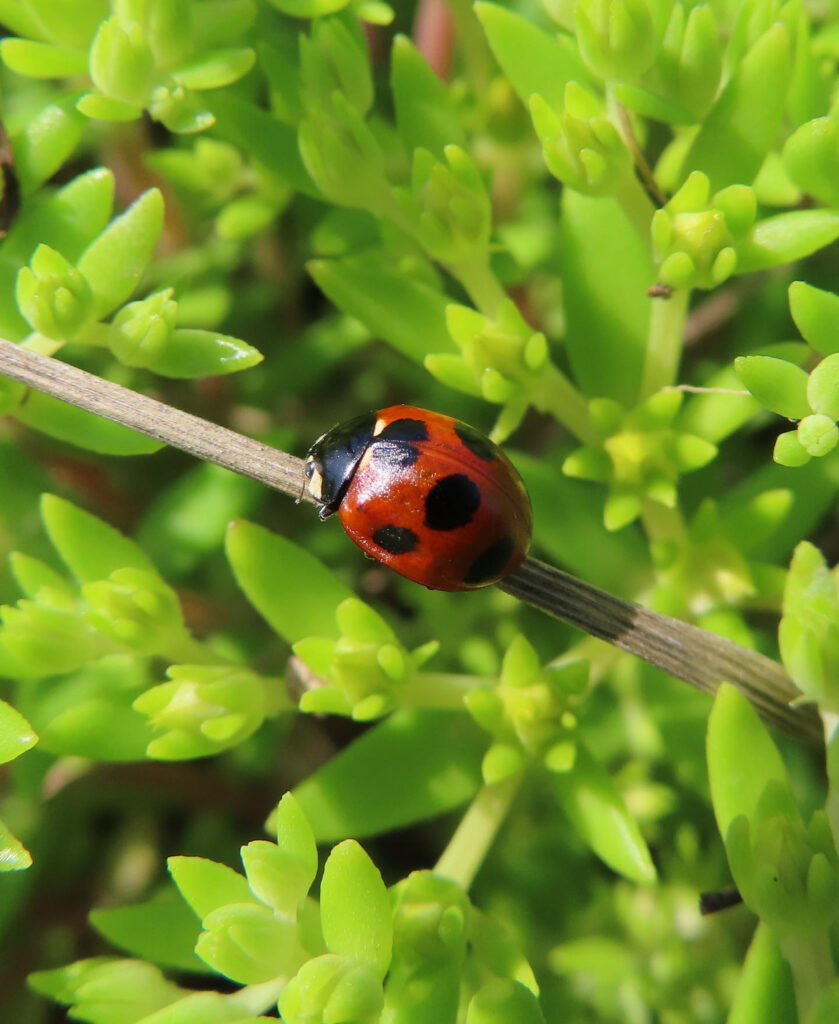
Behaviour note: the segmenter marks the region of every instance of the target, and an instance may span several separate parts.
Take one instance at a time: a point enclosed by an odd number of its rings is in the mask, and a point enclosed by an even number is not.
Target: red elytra
[[[475,589],[493,584],[514,570],[526,556],[532,533],[531,505],[524,485],[512,463],[492,441],[468,425],[447,416],[406,405],[398,405],[357,417],[333,428],[311,445],[306,464],[308,487],[324,519],[336,511],[347,533],[367,554],[406,577],[430,588],[450,591]]]

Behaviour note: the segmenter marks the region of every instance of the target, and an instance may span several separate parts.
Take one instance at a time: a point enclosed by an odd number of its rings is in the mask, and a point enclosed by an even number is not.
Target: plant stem
[[[482,262],[477,260],[469,263],[450,264],[448,268],[466,290],[477,309],[489,318],[494,319],[500,305],[507,297],[505,291],[488,262]]]
[[[398,690],[399,704],[404,705],[433,708],[462,710],[464,697],[476,687],[496,685],[498,679],[448,673],[418,672],[412,677],[405,686]]]
[[[528,396],[531,402],[539,411],[548,413],[585,444],[597,444],[598,437],[591,423],[587,400],[553,363],[548,363],[539,373],[537,381],[529,390]]]
[[[673,292],[669,299],[652,299],[652,304],[645,361],[642,378],[640,399],[645,399],[664,387],[675,384],[683,345],[684,329],[690,293],[689,289],[680,289]]]
[[[669,508],[660,502],[646,497],[643,504],[642,520],[648,536],[651,542],[674,541],[684,541],[685,531],[684,521],[678,508]]]
[[[836,970],[831,951],[829,933],[827,931],[818,934],[814,932],[805,936],[793,936],[785,942],[780,940],[781,949],[792,970],[796,1001],[800,1021],[805,1021],[816,998],[836,977]]]
[[[464,890],[468,890],[505,818],[523,778],[523,773],[519,773],[495,785],[485,785],[476,796],[439,859],[434,870],[460,884]]]
[[[830,712],[822,711],[821,716],[824,728],[827,759],[828,790],[825,808],[835,845],[839,850],[839,777],[836,777],[836,770],[839,766],[839,716]]]
[[[210,665],[227,664],[226,660],[215,655],[212,650],[185,632],[182,636],[177,637],[173,643],[165,650],[165,658],[173,664],[188,665]]]
[[[615,198],[629,221],[638,233],[645,247],[649,249],[651,243],[650,230],[652,218],[656,208],[634,173],[628,173],[615,194]]]

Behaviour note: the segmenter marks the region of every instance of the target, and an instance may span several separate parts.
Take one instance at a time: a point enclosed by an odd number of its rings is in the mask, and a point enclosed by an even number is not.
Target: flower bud
[[[543,157],[548,168],[556,178],[575,190],[587,195],[602,196],[614,194],[632,170],[632,158],[626,146],[598,100],[575,82],[569,82],[565,90],[565,104],[563,112],[557,116],[538,93],[531,98],[530,108],[534,126],[542,144]]]
[[[656,56],[657,36],[651,10],[647,0],[578,0],[575,10],[577,37],[582,58],[597,76],[608,81],[631,82],[649,68]]]
[[[748,234],[756,215],[756,202],[753,190],[745,186],[731,186],[710,197],[710,181],[702,172],[693,172],[665,207],[656,211],[651,228],[654,251],[659,264],[658,282],[674,288],[711,288],[723,283],[737,268],[736,244]]]
[[[282,706],[292,707],[279,680],[263,678],[247,670],[229,666],[178,665],[167,670],[170,681],[150,688],[134,701],[134,709],[149,717],[152,725],[163,734],[153,739],[148,748],[148,756],[168,760],[211,755],[239,744],[259,728],[267,715],[276,713]]]
[[[143,30],[139,22],[131,21],[121,24],[119,17],[115,16],[102,22],[91,45],[89,61],[91,78],[99,90],[105,95],[139,107],[144,106],[152,83],[154,71],[154,60]]]
[[[368,55],[345,25],[337,19],[331,18],[313,22],[311,38],[300,36],[300,71],[303,95],[307,102],[312,102],[317,106],[327,105],[335,92],[342,94],[361,115],[367,114],[373,100],[373,85]]]
[[[391,203],[391,190],[385,171],[384,156],[380,143],[359,112],[342,93],[334,93],[329,102],[311,109],[299,128],[299,143],[302,160],[309,174],[327,198],[337,204],[369,210],[379,216]]]
[[[324,954],[305,963],[282,991],[279,1002],[282,1019],[289,1024],[329,1024],[339,1021],[343,1024],[377,1024],[383,1008],[383,997],[381,981],[369,966],[350,958],[332,954]]]
[[[69,340],[93,318],[93,293],[85,277],[58,252],[42,243],[34,253],[29,266],[19,269],[16,286],[16,297],[20,311],[34,329],[47,337],[61,341]]]
[[[400,202],[421,244],[435,259],[448,264],[468,263],[486,260],[491,228],[491,210],[488,194],[476,166],[466,152],[454,145],[445,146],[445,164],[425,149],[417,148],[414,154],[410,195],[401,195]]]
[[[140,368],[153,366],[167,347],[176,322],[177,304],[171,297],[173,293],[172,289],[166,289],[139,301],[129,303],[121,309],[112,322],[109,329],[108,342],[111,351],[124,365]]]
[[[306,638],[293,645],[294,652],[328,684],[307,691],[300,699],[300,709],[307,712],[325,712],[350,715],[357,720],[371,720],[384,714],[398,704],[399,689],[438,648],[437,641],[426,644],[409,653],[401,647],[391,629],[372,609],[356,598],[348,598],[337,607],[336,615],[340,636],[338,640],[321,637]]]
[[[82,588],[82,594],[90,609],[85,616],[88,622],[101,633],[143,654],[164,654],[171,643],[182,639],[185,633],[181,608],[176,593],[154,573],[134,568],[117,569],[105,580],[87,583]]]

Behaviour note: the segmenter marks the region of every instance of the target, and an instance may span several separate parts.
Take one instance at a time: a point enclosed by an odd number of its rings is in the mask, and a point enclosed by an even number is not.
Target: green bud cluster
[[[326,685],[319,685],[303,694],[299,706],[303,712],[343,714],[362,721],[376,719],[399,705],[399,690],[438,649],[438,641],[433,641],[409,652],[404,649],[387,623],[367,605],[355,598],[347,598],[336,609],[336,619],[340,636],[335,640],[325,637],[309,637],[292,644],[294,651]]]
[[[382,148],[373,131],[357,108],[341,93],[334,93],[328,102],[311,109],[299,128],[300,152],[306,169],[317,186],[329,200],[340,205],[368,210],[378,216],[391,206],[392,201]]]
[[[42,588],[36,600],[21,599],[15,606],[0,606],[0,661],[3,654],[11,657],[11,668],[17,668],[19,677],[45,677],[74,671],[92,660],[116,649],[116,645],[86,622],[77,601]]]
[[[666,29],[654,64],[643,80],[643,85],[653,93],[656,100],[674,106],[670,119],[693,123],[701,121],[709,111],[718,89],[722,70],[722,56],[719,32],[712,7],[706,4],[700,4],[689,9],[677,2],[672,7]]]
[[[780,434],[776,440],[774,456],[776,462],[791,467],[804,465],[812,458],[822,457],[833,451],[839,441],[839,351],[839,296],[801,282],[794,282],[789,289],[790,311],[802,335],[814,350],[823,357],[809,373],[789,360],[767,356],[745,356],[735,360],[735,368],[745,386],[762,405],[781,416],[798,421],[797,429]]]
[[[233,666],[177,665],[166,670],[170,681],[150,688],[134,701],[133,708],[147,717],[160,734],[148,744],[147,755],[160,760],[178,760],[212,755],[241,743],[256,731],[267,717],[292,707],[281,680],[262,677],[246,669]]]
[[[335,18],[327,18],[313,23],[310,36],[300,36],[300,72],[302,93],[309,107],[328,107],[336,93],[343,95],[352,107],[362,115],[367,114],[373,102],[374,90],[369,58],[358,36],[353,34],[345,23]]]
[[[784,164],[793,182],[801,189],[826,205],[833,207],[839,206],[839,108],[834,108],[829,115],[812,119],[801,125],[786,141],[783,151]]]
[[[415,871],[393,888],[393,959],[385,988],[386,1004],[394,1019],[448,1021],[461,1020],[499,1024],[512,1020],[526,1024],[545,1024],[536,999],[535,979],[507,933],[474,908],[460,886],[446,878],[427,871]]]
[[[756,218],[756,202],[753,190],[746,186],[732,185],[710,196],[710,180],[704,173],[696,171],[690,174],[685,182],[664,207],[654,214],[651,230],[655,256],[658,262],[658,282],[673,288],[713,288],[722,283],[734,273],[738,264],[737,243],[746,239]]]
[[[715,503],[708,500],[703,502],[682,536],[678,539],[657,541],[651,548],[657,579],[657,604],[660,609],[677,616],[702,616],[738,605],[757,594],[757,584],[747,557],[727,534]],[[781,498],[780,505],[785,512],[790,504]]]
[[[178,305],[170,288],[119,308],[135,288],[151,257],[162,227],[163,207],[160,192],[153,188],[139,197],[126,211],[112,221],[89,242],[74,266],[59,252],[42,243],[36,249],[28,266],[22,266],[17,275],[16,296],[18,309],[36,333],[28,341],[51,354],[66,341],[107,347],[126,366],[150,369],[170,377],[199,377],[230,373],[252,366],[262,358],[259,352],[241,340],[212,331],[178,327]],[[19,388],[2,399],[13,410],[19,397]],[[118,310],[109,325],[100,323],[113,311]]]
[[[513,301],[505,300],[499,307],[494,320],[484,316],[469,307],[449,305],[446,312],[449,333],[460,350],[460,354],[442,353],[425,357],[426,367],[440,382],[504,407],[492,435],[494,440],[501,441],[514,430],[530,403],[542,408],[542,393],[545,386],[545,371],[550,366],[548,345],[544,334],[533,330],[526,322]]]
[[[600,437],[599,443],[580,447],[568,456],[562,470],[571,477],[608,484],[609,492],[604,509],[604,524],[608,530],[617,530],[634,521],[642,512],[644,500],[650,499],[669,508],[674,508],[677,500],[677,484],[681,475],[703,467],[716,456],[716,446],[700,437],[680,430],[675,421],[683,400],[682,392],[663,389],[629,413],[613,400],[597,399],[590,401],[591,420]]]
[[[314,26],[308,38],[300,36],[300,73],[305,112],[299,127],[299,145],[303,162],[311,178],[327,198],[340,205],[368,210],[378,217],[392,208],[391,188],[386,171],[384,151],[376,132],[366,118],[373,99],[373,88],[369,57],[357,38],[338,19],[327,19]]]
[[[648,0],[577,0],[574,11],[578,43],[583,59],[596,76],[607,81],[632,82],[650,67],[655,57],[658,40],[652,8]]]
[[[807,699],[817,703],[825,711],[839,712],[839,568],[829,569],[822,554],[809,542],[801,542],[795,549],[784,591],[783,614],[779,628],[779,643],[782,659],[788,671]]]
[[[493,736],[493,742],[483,758],[482,773],[486,784],[498,783],[519,772],[533,759],[542,761],[551,772],[569,772],[574,766],[576,718],[573,711],[574,699],[585,689],[588,679],[588,663],[580,662],[543,668],[534,649],[524,636],[518,634],[505,654],[498,684],[494,687],[480,687],[470,691],[465,699],[467,708],[475,721]]]
[[[78,21],[70,41],[50,35],[48,44],[42,41],[40,26],[36,40],[6,39],[1,50],[4,61],[19,73],[40,77],[63,77],[88,73],[95,88],[78,98],[76,108],[90,118],[111,121],[129,121],[138,118],[144,109],[173,132],[195,132],[214,123],[214,116],[202,106],[196,94],[225,86],[243,77],[253,65],[256,56],[250,48],[229,46],[251,26],[256,12],[249,4],[238,5],[238,11],[226,20],[227,38],[214,39],[193,23],[193,5],[187,0],[128,0],[115,4],[112,16],[102,21],[102,6],[79,0]]]
[[[555,177],[569,187],[589,196],[614,195],[633,173],[632,157],[616,128],[607,115],[603,103],[576,82],[569,82],[565,89],[563,112],[557,114],[538,93],[530,99],[530,110],[536,132],[542,145],[543,157],[548,168]]]
[[[195,92],[219,88],[241,78],[253,65],[255,54],[248,48],[202,49],[197,46],[193,22],[193,6],[186,0],[136,0],[120,5],[114,15],[102,23],[91,43],[89,59],[90,74],[97,91],[86,94],[78,102],[79,109],[90,117],[108,120],[130,120],[139,116],[144,108],[172,132],[191,132],[202,130],[213,123],[214,116],[200,104]]]
[[[135,367],[153,367],[168,346],[176,323],[177,303],[172,299],[173,289],[168,289],[156,293],[143,300],[130,303],[123,307],[114,318],[109,327],[108,344],[114,355],[125,365]]]
[[[145,655],[164,654],[188,637],[184,624],[180,603],[174,591],[155,573],[133,568],[124,568],[113,571],[107,579],[83,584],[81,592],[88,609],[84,614],[85,620],[99,632],[120,644]]]
[[[492,221],[489,197],[477,168],[467,153],[457,146],[449,145],[444,150],[445,162],[437,159],[427,150],[418,147],[414,152],[410,191],[395,191],[396,201],[410,222],[420,244],[436,260],[451,265],[468,264],[485,260],[488,248]]]
[[[769,924],[778,937],[782,947],[807,935],[824,935],[839,916],[839,863],[827,816],[824,811],[816,811],[807,826],[803,822],[788,783],[773,779],[766,785],[752,816],[740,815],[732,821],[725,837],[726,847],[732,874],[745,903]]]
[[[29,266],[22,267],[17,276],[16,295],[19,309],[34,330],[57,341],[69,341],[95,318],[93,292],[86,278],[58,252],[42,243],[34,252]]]
[[[0,613],[0,648],[11,656],[21,677],[40,677],[70,672],[107,654],[118,653],[171,657],[186,649],[194,654],[203,651],[186,630],[178,597],[135,546],[102,523],[68,503],[48,495],[44,497],[44,518],[52,528],[58,550],[81,583],[76,585],[37,559],[18,553],[11,555],[12,569],[26,595],[15,607],[5,606]],[[96,548],[110,545],[119,552],[114,559],[105,559]],[[128,564],[108,571],[109,565],[118,560]]]

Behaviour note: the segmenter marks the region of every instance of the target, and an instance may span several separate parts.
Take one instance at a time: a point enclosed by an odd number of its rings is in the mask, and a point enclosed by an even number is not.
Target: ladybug
[[[406,577],[431,589],[454,591],[475,589],[493,584],[516,568],[526,556],[532,533],[532,510],[524,484],[511,462],[493,442],[470,426],[447,416],[403,404],[357,416],[330,429],[311,446],[305,463],[306,488],[317,504],[322,521],[337,511],[347,535],[369,555]]]

